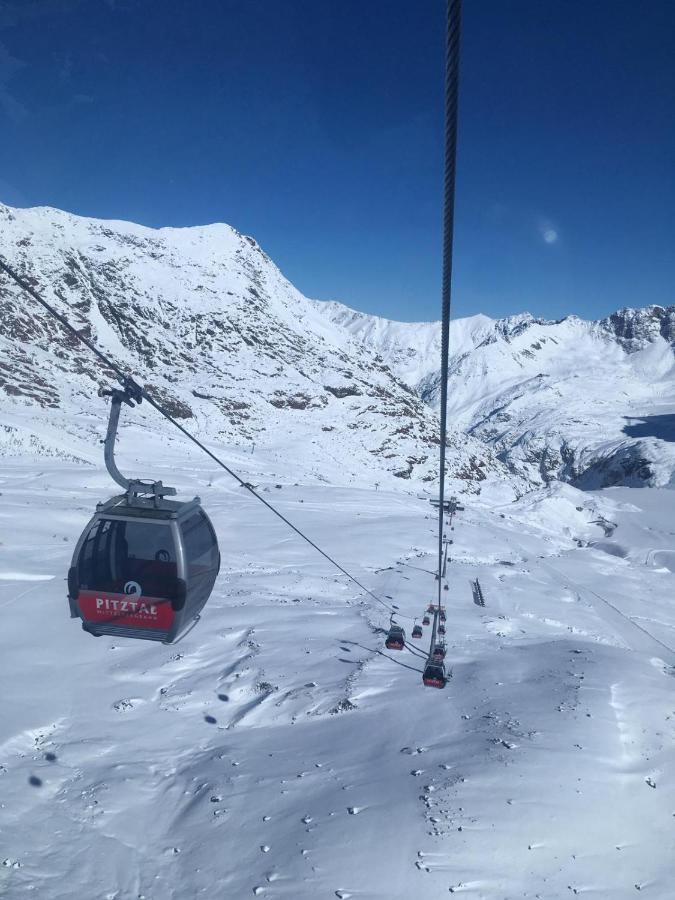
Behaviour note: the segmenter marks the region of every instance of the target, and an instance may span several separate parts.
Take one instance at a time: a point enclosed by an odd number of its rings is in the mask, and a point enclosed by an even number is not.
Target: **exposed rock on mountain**
[[[156,230],[128,223],[92,220],[45,208],[19,210],[0,205],[0,253],[49,301],[118,364],[132,373],[174,416],[189,423],[190,429],[221,447],[252,448],[291,455],[302,474],[346,481],[354,477],[435,480],[439,427],[435,414],[403,379],[392,372],[384,356],[330,321],[289,283],[254,240],[225,225]],[[115,381],[89,352],[5,277],[0,277],[0,396],[3,400],[0,445],[8,453],[26,452],[52,453],[99,461],[96,440],[101,434],[107,406],[95,394]],[[476,488],[488,473],[506,480],[506,470],[482,442],[453,432],[449,456],[450,474]],[[143,406],[132,415],[156,433],[166,434],[166,424]]]
[[[338,303],[307,300],[288,282],[254,240],[225,225],[153,229],[127,223],[90,220],[47,208],[16,210],[0,205],[0,252],[72,322],[145,385],[178,418],[189,421],[191,430],[221,446],[290,453],[307,475],[348,481],[361,476],[434,481],[437,460],[440,333],[438,323],[399,323],[356,312]],[[449,388],[450,474],[476,489],[487,476],[505,480],[508,473],[534,486],[559,478],[587,488],[618,484],[671,484],[675,467],[675,307],[648,306],[642,309],[624,309],[594,323],[572,316],[554,322],[524,314],[496,321],[482,315],[452,321]],[[57,453],[85,459],[96,459],[94,440],[101,432],[106,406],[94,398],[98,389],[114,381],[89,352],[4,278],[0,278],[0,396],[4,396],[0,445],[7,452]],[[164,426],[142,409],[135,415],[157,434]]]

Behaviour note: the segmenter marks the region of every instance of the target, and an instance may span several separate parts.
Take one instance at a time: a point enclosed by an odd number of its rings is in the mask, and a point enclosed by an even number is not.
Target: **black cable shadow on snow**
[[[390,656],[377,648],[371,648],[354,641],[346,641],[343,643],[348,643],[358,647],[370,653],[375,653],[382,656],[390,661],[413,671],[423,674],[423,670],[412,667]]]

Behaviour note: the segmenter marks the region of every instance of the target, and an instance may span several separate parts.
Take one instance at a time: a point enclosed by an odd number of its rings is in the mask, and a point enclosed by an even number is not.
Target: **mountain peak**
[[[330,321],[286,279],[254,240],[221,223],[202,227],[153,229],[130,223],[89,219],[45,208],[15,210],[3,206],[0,253],[81,331],[177,416],[189,421],[190,429],[234,453],[255,446],[263,455],[288,453],[303,476],[348,482],[363,480],[403,484],[409,479],[433,482],[437,478],[438,422],[436,415],[385,362],[381,355]],[[3,410],[5,452],[22,445],[92,460],[92,448],[104,428],[105,405],[96,400],[97,391],[112,379],[88,352],[4,277],[0,279],[0,388],[7,397]],[[506,480],[506,472],[487,447],[452,433],[450,475],[475,491],[489,473]],[[163,428],[144,407],[130,417],[152,431]]]
[[[635,352],[661,338],[671,343],[675,342],[675,306],[664,307],[659,305],[651,305],[641,308],[623,308],[613,313],[598,323],[599,327],[612,334],[628,352]]]

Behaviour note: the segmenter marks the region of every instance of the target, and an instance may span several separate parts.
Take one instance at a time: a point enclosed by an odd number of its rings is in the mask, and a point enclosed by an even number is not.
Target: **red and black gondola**
[[[112,400],[105,446],[105,463],[112,477],[126,492],[99,505],[76,545],[68,575],[68,593],[71,617],[80,618],[84,630],[95,636],[108,635],[172,643],[184,635],[196,622],[211,593],[220,568],[220,556],[216,534],[197,497],[187,503],[165,499],[177,492],[161,483],[126,479],[118,470],[113,456],[121,403],[132,406],[142,399],[141,389],[132,382],[126,382],[124,390],[111,391]]]
[[[424,685],[436,688],[444,688],[447,681],[445,667],[443,663],[428,661],[425,666],[423,674],[423,681]]]
[[[71,616],[81,618],[83,629],[95,636],[107,635],[145,639],[173,643],[196,621],[212,590],[220,568],[220,556],[214,530],[198,499],[184,503],[163,499],[143,502],[138,496],[131,505],[124,494],[101,504],[77,543],[68,577]]]
[[[400,626],[396,625],[392,625],[389,630],[385,642],[386,649],[403,650],[405,645],[405,630]]]

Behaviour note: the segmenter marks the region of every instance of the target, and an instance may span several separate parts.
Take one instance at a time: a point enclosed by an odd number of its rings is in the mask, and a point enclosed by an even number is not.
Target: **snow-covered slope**
[[[672,484],[675,460],[675,307],[648,306],[642,309],[623,309],[604,320],[591,322],[571,316],[554,323],[525,314],[495,321],[480,315],[451,322],[449,397],[451,422],[490,444],[509,467],[536,484],[558,477],[587,488],[612,484]],[[439,403],[438,324],[404,324],[352,313],[338,304],[325,304],[324,314],[381,354],[394,370],[431,405]]]
[[[441,351],[441,335],[439,322],[402,323],[358,312],[336,301],[315,301],[316,308],[332,321],[366,344],[377,349],[387,364],[408,384],[418,388],[435,372]],[[471,349],[479,345],[493,332],[495,321],[486,316],[478,315],[468,318],[452,320],[451,325],[451,343],[453,348]]]
[[[673,609],[675,491],[618,489],[585,493],[558,481],[516,497],[518,484],[473,436],[454,436],[449,459],[458,484],[484,487],[454,520],[448,567],[448,684],[443,692],[422,687],[420,668],[429,649],[429,628],[411,652],[383,652],[390,611],[363,594],[201,454],[176,438],[144,407],[126,414],[119,450],[121,470],[160,477],[187,497],[199,492],[219,536],[223,567],[201,621],[177,647],[89,636],[68,615],[65,578],[75,541],[95,505],[114,489],[99,460],[105,405],[94,397],[97,386],[112,383],[80,346],[0,278],[0,423],[7,457],[0,459],[0,685],[0,897],[9,900],[184,900],[192,897],[276,900],[436,900],[456,893],[472,898],[559,898],[587,894],[608,900],[672,897],[673,851],[675,613]],[[382,351],[359,339],[359,318],[307,301],[290,286],[254,242],[225,227],[159,231],[80,219],[50,210],[0,210],[0,250],[104,349],[141,379],[295,523],[388,603],[408,629],[436,594],[437,523],[426,498],[404,478],[431,478],[438,422],[402,374],[433,403],[436,339],[431,326],[415,326],[413,346],[406,348],[407,326],[366,322]],[[588,374],[587,354],[603,349],[602,377],[620,370],[645,416],[648,379],[661,370],[666,403],[670,340],[662,315],[655,311],[604,323],[469,320],[452,326],[465,351],[453,360],[453,409],[458,421],[491,439],[518,466],[518,441],[491,435],[500,399],[520,383],[527,403],[520,410],[515,393],[502,424],[516,430],[538,412],[552,435],[566,404],[596,396],[560,360],[575,351],[575,365]],[[547,369],[568,393],[529,384]],[[543,475],[535,460],[521,463],[533,482]],[[475,604],[474,580],[480,579],[485,606]]]
[[[15,209],[0,205],[0,253],[107,354],[132,373],[196,433],[226,450],[261,449],[294,456],[300,476],[348,482],[368,472],[371,481],[435,479],[439,423],[432,410],[391,370],[380,355],[331,322],[290,284],[254,240],[225,225],[155,230],[128,223],[85,219],[49,208]],[[30,451],[99,461],[96,446],[106,412],[105,402],[96,399],[97,388],[113,383],[94,357],[4,276],[0,278],[0,448],[9,455]],[[479,441],[451,435],[450,475],[473,490],[488,474],[504,481],[507,471]],[[142,407],[130,417],[165,436],[165,423]]]
[[[64,578],[74,542],[93,505],[111,489],[107,474],[60,461],[0,462],[2,542],[0,557],[0,680],[4,686],[0,734],[0,896],[5,900],[184,900],[201,897],[228,900],[440,900],[454,894],[474,900],[588,897],[609,900],[672,898],[675,771],[673,553],[674,491],[616,489],[597,495],[559,484],[495,508],[469,498],[455,522],[448,599],[448,661],[453,676],[444,692],[422,687],[418,655],[382,651],[387,615],[223,476],[213,483],[209,461],[180,459],[176,448],[158,459],[181,484],[202,495],[221,540],[223,568],[201,622],[177,647],[89,637],[68,617]],[[273,488],[250,455],[246,477],[272,489],[280,508],[380,594],[394,597],[405,616],[419,616],[433,594],[436,535],[428,504],[399,491],[317,484]],[[479,577],[486,606],[474,604],[470,582]],[[429,628],[418,647],[428,651]]]

